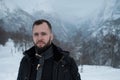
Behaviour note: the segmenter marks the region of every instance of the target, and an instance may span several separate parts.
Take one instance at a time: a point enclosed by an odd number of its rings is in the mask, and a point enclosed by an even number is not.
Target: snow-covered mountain
[[[91,64],[107,65],[119,67],[120,65],[120,32],[120,1],[118,0],[107,0],[105,4],[101,9],[95,12],[88,17],[84,19],[79,20],[77,26],[82,26],[79,29],[79,31],[75,37],[74,42],[77,42],[76,45],[78,49],[77,50],[75,49],[76,52],[81,53],[76,55],[81,55],[81,57],[77,60],[79,61],[83,61],[79,63],[86,64]],[[96,13],[98,14],[95,14]]]
[[[20,9],[15,9],[14,12],[9,14],[3,18],[2,19],[4,23],[4,27],[3,28],[8,32],[17,32],[22,31],[22,28],[24,30],[25,28],[25,32],[23,33],[30,34],[32,23],[34,18],[26,12]]]
[[[52,13],[47,13],[41,10],[41,11],[34,12],[33,14],[29,14],[29,13],[17,7],[12,9],[14,10],[10,11],[8,10],[10,10],[8,4],[7,6],[3,0],[1,2],[0,0],[1,5],[0,5],[1,7],[0,12],[3,12],[1,13],[0,14],[0,20],[4,23],[0,23],[2,24],[4,29],[6,30],[4,31],[11,32],[20,32],[18,31],[25,32],[22,34],[26,33],[24,34],[30,34],[31,36],[31,29],[33,21],[39,19],[46,19],[50,21],[53,27],[53,31],[59,40],[67,41],[68,40],[74,35],[77,29],[76,30],[76,26],[70,23],[62,21],[61,20],[58,16],[57,18],[57,15],[53,15]]]
[[[0,0],[0,12],[1,10],[0,15],[0,19],[8,15],[9,14],[8,9],[5,5],[6,4],[2,1],[4,0]]]
[[[118,0],[106,0],[103,5],[99,10],[97,10],[91,14],[84,18],[81,18],[76,21],[76,25],[78,28],[80,32],[81,30],[82,36],[83,38],[88,40],[92,38],[93,37],[98,37],[99,34],[101,34],[101,30],[103,30],[104,35],[110,32],[111,32],[111,29],[114,33],[115,29],[116,28],[117,30],[119,29],[118,25],[119,27],[120,12],[120,1]],[[116,26],[118,27],[116,27],[114,26]]]

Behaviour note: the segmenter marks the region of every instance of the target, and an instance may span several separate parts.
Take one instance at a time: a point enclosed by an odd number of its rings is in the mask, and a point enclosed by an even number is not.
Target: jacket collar
[[[64,51],[59,47],[58,47],[54,44],[52,42],[51,46],[52,44],[52,54],[51,56],[51,51],[49,53],[49,50],[45,51],[46,52],[44,53],[48,52],[48,56],[45,58],[48,59],[49,57],[53,56],[53,59],[57,62],[58,62],[62,59],[64,58],[62,57],[65,57],[69,55],[69,52],[68,51]],[[30,58],[34,58],[35,56],[36,51],[35,50],[35,46],[32,47],[24,52],[23,54],[29,58],[30,60]],[[51,49],[51,47],[49,48]],[[47,54],[43,54],[45,55]],[[49,56],[49,54],[50,54],[50,55]]]
[[[48,59],[53,56],[53,50],[51,45],[48,49],[43,52],[42,53],[42,54],[35,53],[36,57],[41,58],[39,57],[44,57],[45,60]]]

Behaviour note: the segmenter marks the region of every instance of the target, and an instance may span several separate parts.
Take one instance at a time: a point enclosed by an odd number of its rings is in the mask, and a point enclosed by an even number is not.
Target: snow
[[[16,80],[18,70],[20,61],[22,57],[22,56],[19,51],[18,53],[14,47],[13,41],[10,39],[9,39],[5,46],[1,46],[0,44],[0,79],[3,80],[9,80],[7,79],[12,80]]]
[[[111,67],[105,66],[97,66],[93,65],[95,66],[91,65],[93,66],[88,65],[84,65],[86,66],[83,66],[83,72],[79,74],[81,74],[81,79],[84,80],[120,80],[120,76],[119,78],[120,73],[120,69],[116,69]],[[79,72],[81,72],[81,69],[80,71],[81,67],[79,65]]]
[[[0,79],[3,80],[16,80],[18,72],[19,64],[22,57],[22,53],[21,55],[22,52],[18,52],[16,49],[15,47],[14,49],[14,44],[12,40],[10,39],[9,39],[5,46],[1,46],[0,44],[0,53],[1,51],[0,58]],[[116,69],[111,67],[105,66],[97,66],[93,65],[95,66],[91,65],[92,66],[88,65],[84,65],[83,68],[83,72],[81,72],[81,66],[79,66],[79,70],[81,77],[82,80],[120,80],[119,73],[120,75],[120,69]]]

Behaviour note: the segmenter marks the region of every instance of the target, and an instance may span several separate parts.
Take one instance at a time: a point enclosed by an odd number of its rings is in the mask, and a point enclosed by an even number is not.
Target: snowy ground
[[[16,80],[18,70],[20,59],[21,61],[22,54],[19,53],[21,52],[17,52],[17,51],[14,47],[14,45],[12,41],[10,39],[6,44],[5,46],[1,46],[0,44],[0,80]]]
[[[12,41],[10,40],[9,39],[8,44],[7,42],[5,46],[1,46],[0,44],[0,80],[16,80],[18,70],[19,66],[19,63],[22,57],[22,54],[19,54],[22,52],[17,52],[17,50],[13,47],[14,45]],[[83,67],[83,71],[81,74],[81,66],[79,66],[79,71],[81,75],[82,80],[120,80],[120,69],[116,69],[111,67],[101,66],[94,66],[84,65]]]
[[[83,71],[84,72],[80,73],[81,75],[82,80],[120,80],[120,69],[116,69],[111,67],[101,66],[90,66],[86,65],[84,66],[83,67]],[[82,72],[81,71],[80,69],[82,68],[80,66],[79,68],[79,72]]]

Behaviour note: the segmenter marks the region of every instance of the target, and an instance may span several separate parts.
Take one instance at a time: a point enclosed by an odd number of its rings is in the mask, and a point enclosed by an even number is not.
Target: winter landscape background
[[[18,72],[19,64],[21,59],[23,55],[21,53],[23,52],[17,51],[18,50],[14,47],[14,43],[13,40],[9,39],[7,43],[6,42],[5,46],[0,45],[0,50],[2,54],[0,54],[0,79],[3,80],[16,80]],[[89,65],[83,65],[85,66],[80,67],[82,66],[78,66],[79,68],[79,70],[81,77],[82,80],[120,80],[119,73],[120,75],[120,69],[110,67],[106,66]]]
[[[120,78],[118,74],[120,74],[120,1],[118,0],[83,0],[74,0],[68,1],[63,0],[59,1],[54,0],[48,1],[50,0],[36,0],[34,1],[30,0],[0,0],[0,52],[1,50],[0,57],[0,79],[5,80],[15,80],[16,78],[20,60],[21,60],[22,56],[22,52],[27,49],[33,45],[32,41],[31,32],[31,27],[34,20],[41,19],[46,19],[50,21],[53,27],[53,31],[55,36],[54,43],[71,52],[71,55],[75,60],[79,67],[79,71],[81,74],[82,80],[120,80]]]

